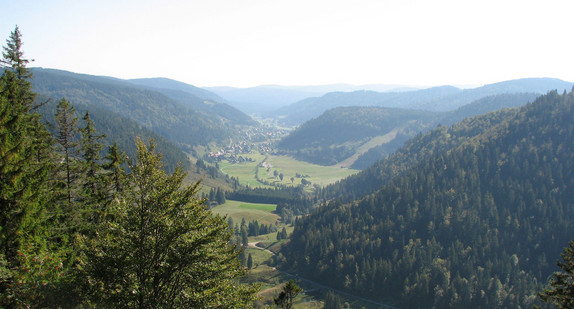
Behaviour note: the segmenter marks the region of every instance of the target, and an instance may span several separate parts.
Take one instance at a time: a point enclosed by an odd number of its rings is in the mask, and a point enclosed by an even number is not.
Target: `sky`
[[[3,45],[17,24],[22,34],[25,57],[35,60],[30,66],[60,69],[80,73],[127,78],[167,77],[197,86],[223,86],[246,87],[271,84],[286,85],[363,84],[394,84],[416,86],[461,85],[480,85],[525,77],[552,77],[574,82],[574,18],[574,0],[478,0],[230,0],[80,0],[0,0],[0,39]]]

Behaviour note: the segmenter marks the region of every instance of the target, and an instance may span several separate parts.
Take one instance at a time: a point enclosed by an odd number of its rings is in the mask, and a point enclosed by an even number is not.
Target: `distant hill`
[[[450,127],[441,126],[423,135],[418,135],[397,152],[368,169],[320,192],[315,200],[332,201],[312,214],[298,220],[289,243],[280,250],[287,260],[281,267],[308,279],[358,295],[390,303],[399,308],[530,308],[537,302],[537,293],[550,275],[557,270],[555,262],[574,234],[574,156],[574,93],[561,95],[553,91],[520,108],[508,109],[467,119]]]
[[[128,81],[151,90],[157,91],[178,102],[182,105],[192,109],[199,110],[214,114],[229,120],[234,124],[249,125],[254,125],[257,123],[250,117],[239,110],[226,103],[225,99],[221,98],[216,94],[201,88],[197,87],[177,81],[165,78],[149,78],[145,79],[133,79]]]
[[[282,153],[291,155],[298,159],[321,165],[331,165],[336,164],[353,155],[360,146],[368,142],[374,137],[383,136],[394,130],[398,131],[402,134],[409,131],[418,132],[422,131],[426,125],[431,124],[437,115],[432,113],[412,110],[375,107],[339,107],[327,111],[319,117],[305,123],[279,142],[278,148]]]
[[[510,93],[534,93],[543,94],[548,91],[557,89],[559,91],[570,90],[572,83],[550,78],[529,78],[502,82],[471,89],[461,89],[450,86],[444,86],[412,91],[394,92],[387,92],[361,91],[328,93],[322,96],[308,98],[275,110],[271,115],[286,125],[295,126],[320,115],[325,111],[334,107],[347,106],[376,106],[434,111],[450,111],[487,96]]]
[[[184,149],[189,149],[196,145],[205,145],[212,142],[228,140],[236,135],[235,125],[244,124],[244,120],[237,120],[236,115],[229,119],[225,115],[218,115],[208,108],[202,109],[194,108],[194,104],[202,104],[206,103],[200,99],[191,100],[191,94],[178,90],[182,98],[177,100],[157,90],[138,86],[131,82],[114,78],[86,75],[51,69],[36,69],[32,69],[34,74],[33,83],[34,91],[57,100],[65,96],[73,104],[85,104],[88,109],[95,106],[134,121],[152,131],[167,138]]]
[[[486,97],[461,107],[451,112],[437,112],[381,107],[340,107],[329,110],[319,117],[306,122],[279,142],[278,149],[283,153],[291,155],[298,159],[318,164],[327,165],[339,164],[357,169],[363,169],[392,153],[402,146],[405,141],[419,133],[427,131],[439,124],[450,125],[465,118],[505,108],[517,107],[532,101],[539,95],[532,93],[519,93],[515,94],[505,94]]]
[[[313,92],[300,90],[288,89],[270,86],[257,86],[259,87],[243,88],[221,87],[211,87],[206,89],[216,93],[227,100],[229,104],[248,114],[262,115],[278,108],[311,96],[317,96],[318,92]]]
[[[393,90],[400,91],[412,90],[412,87],[401,85],[377,85],[379,84],[365,85],[332,84],[331,85],[299,86],[264,85],[255,87],[245,88],[221,87],[206,87],[205,89],[215,93],[224,98],[232,105],[246,113],[267,116],[271,116],[270,112],[282,107],[310,97],[318,97],[330,92],[352,91],[363,90],[382,91],[380,92]]]

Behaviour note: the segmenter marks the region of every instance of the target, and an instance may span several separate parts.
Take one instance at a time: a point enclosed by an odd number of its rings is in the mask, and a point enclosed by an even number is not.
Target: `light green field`
[[[337,166],[323,166],[296,160],[294,158],[287,156],[270,156],[267,161],[267,162],[273,166],[270,169],[270,176],[273,177],[273,171],[276,170],[280,173],[284,173],[284,179],[280,183],[288,185],[291,184],[290,178],[293,177],[295,186],[301,184],[301,179],[296,177],[297,172],[298,174],[311,176],[304,179],[314,184],[324,186],[335,182],[350,175],[357,173],[359,171]]]
[[[227,161],[223,161],[219,163],[220,170],[224,173],[239,179],[240,183],[243,185],[248,185],[253,188],[254,187],[273,187],[271,186],[266,186],[257,181],[255,174],[258,164],[262,162],[266,157],[258,153],[254,153],[245,155],[242,156],[252,158],[256,162],[246,162],[238,163],[234,164]]]
[[[248,222],[257,220],[261,224],[274,224],[279,221],[280,217],[276,214],[272,213],[277,206],[273,204],[260,204],[240,202],[238,201],[227,200],[226,203],[215,207],[210,210],[215,214],[218,214],[224,216],[226,215],[232,218],[235,223],[240,223],[244,219]]]
[[[290,186],[296,186],[301,184],[301,178],[296,177],[297,174],[308,175],[305,179],[313,184],[324,186],[335,182],[350,175],[357,173],[359,171],[341,167],[340,165],[334,166],[323,166],[296,160],[288,156],[280,156],[268,155],[266,162],[269,169],[259,166],[265,159],[265,156],[258,153],[243,154],[243,156],[251,158],[256,162],[246,162],[233,164],[225,161],[219,163],[220,170],[224,173],[239,179],[240,183],[252,187],[274,187],[271,185],[266,185],[258,181],[255,176],[257,171],[260,180],[268,182],[270,184],[280,184]],[[284,176],[282,180],[278,177],[273,176],[275,171]],[[290,179],[293,178],[293,183]]]

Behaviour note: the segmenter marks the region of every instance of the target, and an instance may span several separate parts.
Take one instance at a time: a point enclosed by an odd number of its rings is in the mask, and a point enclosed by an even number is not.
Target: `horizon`
[[[420,0],[400,2],[374,0],[348,1],[312,1],[216,0],[208,2],[172,0],[160,3],[151,0],[133,1],[113,1],[109,0],[73,2],[62,0],[43,2],[39,0],[25,0],[5,3],[4,16],[0,22],[1,36],[6,40],[17,24],[22,34],[25,58],[35,59],[34,66],[59,69],[82,74],[109,76],[123,79],[165,77],[203,88],[224,86],[246,88],[264,85],[300,86],[341,84],[358,85],[386,85],[391,84],[421,87],[448,85],[475,86],[522,78],[550,77],[568,81],[574,80],[574,63],[570,60],[574,47],[568,40],[569,12],[574,11],[574,3],[566,0],[551,0],[543,3],[532,1],[486,1],[471,3],[452,0],[441,0],[430,3]]]
[[[340,83],[320,84],[296,85],[270,84],[265,84],[243,87],[239,87],[227,85],[205,86],[199,86],[165,76],[145,77],[123,78],[107,75],[98,75],[87,73],[77,72],[55,68],[30,66],[30,69],[40,69],[64,71],[75,74],[96,76],[98,77],[115,78],[128,81],[130,80],[145,79],[166,79],[196,87],[208,90],[216,88],[246,89],[255,88],[283,88],[287,89],[292,88],[308,88],[331,87],[335,87],[339,86],[344,87],[352,87],[356,89],[344,90],[337,90],[335,91],[348,92],[372,89],[359,87],[370,87],[374,88],[379,87],[388,87],[388,90],[374,90],[372,91],[383,92],[392,91],[403,88],[412,88],[412,90],[420,90],[441,87],[445,87],[449,86],[461,89],[473,89],[488,85],[495,84],[517,80],[538,79],[554,79],[574,84],[574,81],[566,80],[553,77],[526,77],[497,81],[485,84],[467,85],[444,84],[440,85],[412,85],[391,83],[387,84],[355,84],[339,82]]]

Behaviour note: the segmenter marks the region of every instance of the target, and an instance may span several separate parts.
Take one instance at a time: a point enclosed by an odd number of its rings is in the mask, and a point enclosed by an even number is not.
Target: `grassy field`
[[[336,182],[336,181],[358,172],[357,170],[342,168],[339,166],[323,166],[296,160],[294,158],[287,156],[270,156],[267,161],[272,166],[270,169],[271,177],[273,177],[273,171],[276,170],[280,173],[284,173],[284,179],[280,182],[287,185],[291,184],[290,178],[293,177],[295,186],[301,183],[301,179],[296,177],[297,174],[308,175],[305,179],[313,184],[317,184],[323,186]]]
[[[225,174],[238,178],[241,184],[253,187],[273,187],[272,184],[280,184],[289,186],[301,184],[301,178],[297,178],[297,174],[304,175],[309,175],[305,179],[313,184],[317,184],[323,186],[333,183],[359,171],[335,166],[322,166],[301,161],[296,160],[291,157],[270,155],[265,156],[258,153],[244,154],[243,156],[255,160],[252,162],[246,162],[233,164],[225,161],[219,163],[220,169]],[[283,174],[283,179],[274,176],[275,170],[279,174]],[[267,185],[257,180],[256,173],[261,181],[267,182],[271,185]],[[259,166],[264,160],[266,163],[266,167]],[[293,183],[290,179],[293,178]]]
[[[226,203],[215,207],[211,209],[213,213],[224,216],[226,215],[232,218],[234,222],[239,223],[244,219],[248,222],[257,220],[261,224],[276,224],[280,218],[278,215],[273,213],[276,207],[274,204],[258,204],[227,200]]]

